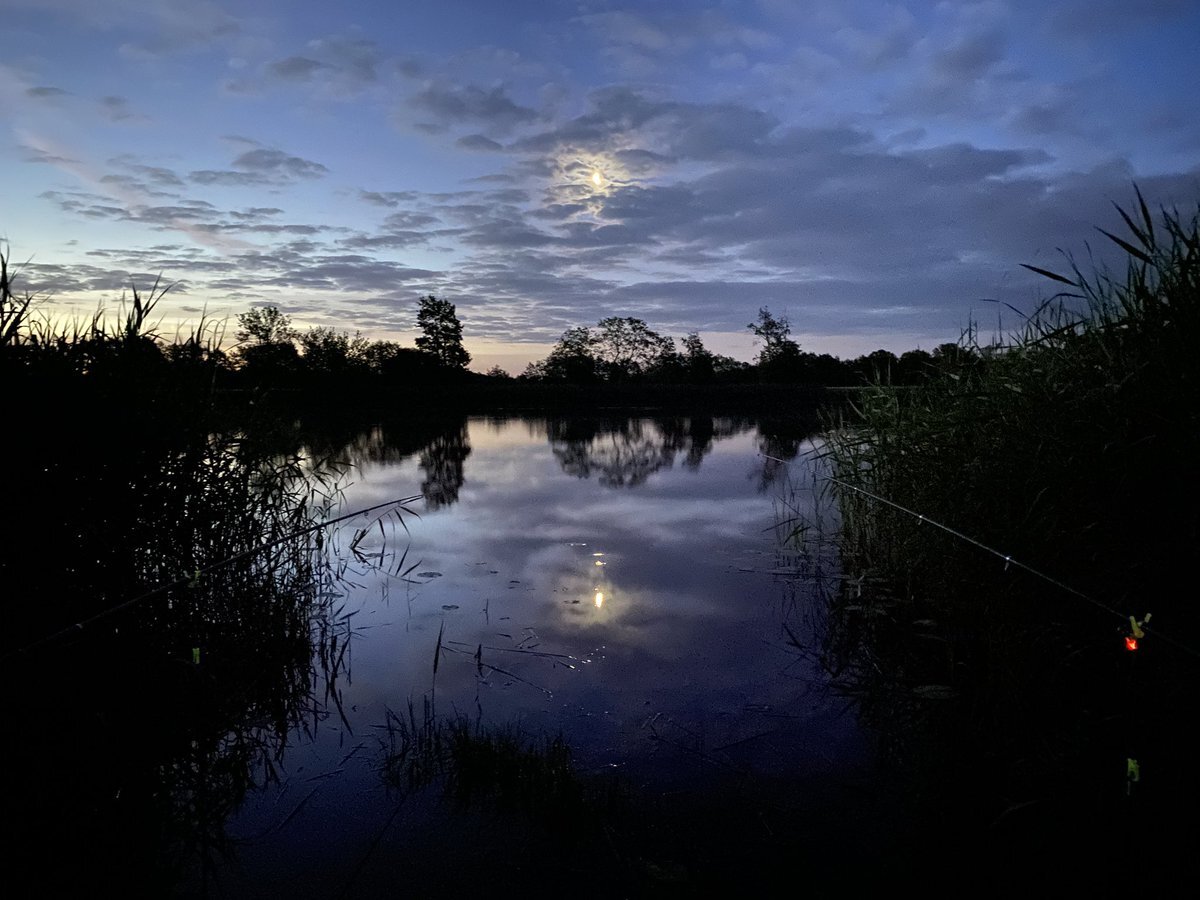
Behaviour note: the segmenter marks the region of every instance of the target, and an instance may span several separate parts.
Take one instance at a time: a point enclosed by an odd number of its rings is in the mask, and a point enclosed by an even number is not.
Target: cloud
[[[1005,57],[1006,36],[999,28],[986,31],[965,35],[943,49],[938,50],[933,56],[933,68],[942,78],[957,80],[972,80],[980,78]]]
[[[328,173],[328,169],[322,164],[287,154],[282,151],[271,149],[259,148],[241,153],[232,163],[235,168],[286,178],[318,178]]]
[[[231,211],[230,215],[236,219],[248,222],[255,222],[281,214],[284,210],[274,207],[252,207],[239,211]]]
[[[670,157],[710,160],[756,150],[779,124],[777,119],[764,111],[734,103],[694,103],[655,99],[626,86],[595,90],[589,97],[589,111],[556,127],[521,138],[510,145],[509,150],[534,153],[554,153],[575,149],[595,152],[618,151],[628,154],[640,152],[643,161],[651,158],[645,154],[655,153],[661,160]],[[655,150],[629,145],[637,143],[652,144]]]
[[[25,161],[66,167],[80,165],[79,160],[36,147],[23,144],[18,144],[19,148],[24,152]]]
[[[60,88],[51,86],[39,86],[27,88],[25,92],[27,96],[37,99],[45,99],[69,96],[69,92]]]
[[[136,113],[131,110],[127,99],[120,96],[111,95],[101,98],[100,103],[101,113],[109,120],[115,122],[142,122],[149,121],[148,117]]]
[[[676,9],[641,11],[617,10],[582,14],[575,20],[594,36],[600,44],[603,56],[622,78],[653,78],[669,64],[677,64],[690,54],[698,53],[736,68],[744,67],[747,53],[756,54],[781,44],[779,37],[761,28],[757,28],[714,9],[680,12]]]
[[[372,41],[356,37],[333,35],[308,41],[303,52],[270,62],[261,69],[263,77],[261,82],[250,77],[232,80],[226,87],[234,93],[261,93],[271,80],[312,85],[319,96],[348,100],[359,96],[363,90],[379,81],[379,68],[384,59],[378,46]]]
[[[461,137],[456,141],[456,145],[464,149],[470,150],[492,152],[503,150],[503,145],[481,134],[473,134]]]
[[[343,36],[330,36],[325,38],[314,40],[309,43],[310,50],[320,57],[344,79],[360,84],[375,83],[378,79],[378,70],[382,57],[379,48],[375,42],[362,38]]]
[[[501,86],[486,90],[473,85],[457,86],[437,82],[428,84],[408,100],[408,105],[414,109],[434,116],[438,121],[432,124],[440,126],[463,124],[472,124],[497,133],[505,133],[517,126],[535,121],[538,117],[536,110],[516,104]]]
[[[213,44],[235,40],[243,33],[241,21],[210,0],[161,0],[148,6],[140,4],[94,4],[95,10],[84,11],[85,18],[94,19],[98,27],[136,30],[138,37],[120,45],[119,53],[130,60],[151,61],[168,56],[197,50]]]
[[[109,173],[100,177],[99,184],[115,188],[122,194],[140,194],[148,198],[159,199],[177,197],[178,193],[171,191],[163,191],[154,189],[143,180],[133,175],[116,173]]]
[[[417,200],[421,195],[416,191],[396,192],[379,192],[363,190],[359,192],[360,198],[369,204],[390,208],[394,208],[403,202],[409,202]]]
[[[115,158],[110,162],[132,172],[149,183],[161,187],[184,187],[184,180],[171,169],[159,166],[153,166],[140,163],[132,155],[126,154]]]
[[[293,56],[270,64],[268,68],[270,72],[281,79],[293,81],[309,81],[315,73],[326,67],[323,63],[305,57]]]
[[[311,180],[320,178],[329,173],[328,168],[322,164],[283,152],[277,149],[257,147],[238,154],[232,162],[233,170],[197,170],[190,173],[188,177],[193,183],[211,186],[245,187],[289,184],[301,179]]]

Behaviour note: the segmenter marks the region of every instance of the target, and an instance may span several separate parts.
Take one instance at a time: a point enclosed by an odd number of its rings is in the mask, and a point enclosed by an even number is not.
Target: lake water
[[[386,452],[386,434],[363,434],[341,505],[350,510],[421,492],[401,526],[394,515],[351,522],[338,536],[343,546],[365,528],[343,581],[345,611],[354,614],[350,664],[337,690],[345,717],[327,714],[291,742],[281,782],[254,796],[229,825],[233,834],[248,841],[239,851],[239,867],[251,881],[290,879],[295,887],[334,886],[348,871],[329,860],[357,863],[388,823],[387,847],[405,846],[404,825],[391,818],[396,800],[382,786],[378,765],[380,730],[388,711],[433,701],[439,713],[459,713],[487,723],[514,724],[529,736],[562,734],[582,771],[619,773],[644,788],[663,790],[701,786],[718,775],[749,772],[803,779],[858,777],[868,754],[852,715],[822,688],[823,675],[792,646],[789,635],[808,635],[811,584],[782,573],[797,563],[775,533],[787,468],[776,460],[792,456],[792,482],[804,483],[808,442],[764,436],[752,420],[706,419],[537,420],[473,418],[439,435],[421,451],[398,459]],[[395,865],[394,854],[376,849],[371,859],[386,869]]]
[[[387,780],[389,715],[433,716],[513,729],[533,742],[561,734],[584,778],[616,779],[663,817],[658,843],[638,858],[640,882],[693,884],[697,853],[714,860],[728,847],[731,868],[751,845],[794,828],[796,816],[824,818],[808,829],[869,842],[873,753],[846,702],[827,691],[825,674],[796,644],[815,650],[822,624],[813,591],[828,589],[835,567],[818,572],[779,541],[782,497],[811,517],[811,439],[789,422],[700,417],[453,418],[433,423],[374,426],[317,442],[305,453],[331,453],[351,463],[338,486],[338,514],[410,497],[404,506],[350,519],[322,534],[320,551],[329,564],[318,587],[327,612],[315,634],[306,696],[285,701],[291,719],[259,699],[240,701],[240,721],[197,762],[157,759],[151,772],[137,772],[147,797],[172,796],[184,820],[208,823],[181,842],[179,893],[218,896],[340,896],[405,890],[434,895],[480,882],[511,885],[555,870],[556,842],[530,825],[480,809],[456,813],[434,789],[403,793]],[[633,851],[600,848],[594,860],[603,868],[610,853],[629,866]],[[201,672],[218,653],[194,649]],[[185,704],[173,702],[163,716],[188,716]],[[753,835],[739,823],[749,814]]]

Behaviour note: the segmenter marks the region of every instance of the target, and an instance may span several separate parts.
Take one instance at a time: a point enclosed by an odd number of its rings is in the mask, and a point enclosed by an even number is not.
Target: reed
[[[1173,711],[1195,688],[1200,609],[1173,581],[1200,536],[1200,481],[1191,473],[1200,443],[1200,214],[1163,209],[1153,216],[1139,193],[1132,211],[1117,208],[1129,234],[1102,233],[1127,256],[1124,271],[1084,270],[1068,257],[1066,274],[1030,266],[1057,290],[1012,335],[984,346],[973,328],[964,335],[958,360],[915,387],[898,390],[878,381],[829,427],[825,461],[834,477],[827,488],[840,516],[839,544],[846,580],[831,600],[821,658],[843,689],[856,695],[899,763],[923,774],[922,791],[976,800],[975,814],[991,819],[1026,805],[1112,811],[1126,793],[1124,762],[1130,742],[1151,748],[1161,777],[1194,785],[1176,745],[1183,739]],[[1164,640],[1146,639],[1135,680],[1121,640],[1130,616],[1152,612]]]
[[[460,716],[447,719],[437,716],[431,699],[426,697],[419,717],[411,700],[405,714],[387,710],[385,751],[383,769],[386,783],[407,793],[440,783],[444,796],[460,808],[491,806],[499,810],[519,812],[549,826],[579,821],[592,800],[572,763],[572,753],[561,737],[529,738],[513,725],[488,727]]]
[[[15,306],[11,276],[4,276],[9,341],[0,350],[13,400],[23,408],[21,440],[0,444],[0,459],[12,508],[0,553],[0,579],[10,603],[0,653],[6,676],[21,688],[10,700],[13,736],[0,755],[8,771],[22,773],[8,800],[23,826],[12,856],[26,877],[71,889],[103,882],[143,885],[154,894],[172,893],[182,872],[210,866],[228,848],[224,824],[248,792],[278,776],[287,743],[339,713],[339,685],[348,671],[351,625],[340,600],[342,568],[332,536],[319,529],[337,503],[344,466],[334,457],[309,452],[286,422],[222,408],[211,400],[212,374],[220,324],[203,321],[173,346],[184,348],[180,359],[168,360],[153,317],[160,290],[138,291],[118,322],[100,317],[54,328],[23,300]],[[150,377],[170,364],[194,372],[195,380]]]

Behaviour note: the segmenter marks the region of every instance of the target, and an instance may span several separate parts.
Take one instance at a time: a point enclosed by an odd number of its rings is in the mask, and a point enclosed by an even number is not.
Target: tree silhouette
[[[714,373],[714,355],[704,345],[698,333],[693,331],[686,335],[682,342],[684,350],[683,357],[683,363],[688,377],[692,382],[704,383],[711,381]]]
[[[556,346],[542,363],[527,370],[526,374],[555,381],[565,381],[573,383],[587,383],[597,380],[597,362],[592,352],[595,339],[588,327],[573,327],[564,332]]]
[[[414,342],[419,349],[435,356],[446,366],[452,368],[464,368],[472,358],[462,345],[462,326],[456,315],[454,304],[430,294],[419,299],[417,321],[424,334]]]
[[[253,345],[291,343],[297,336],[297,331],[292,327],[290,318],[275,306],[253,308],[246,312],[237,314],[238,328],[236,335],[239,342]]]
[[[593,340],[593,354],[598,359],[610,380],[618,381],[638,377],[675,353],[673,340],[650,329],[644,320],[631,317],[608,317],[599,322]]]
[[[786,316],[774,317],[766,306],[759,309],[758,322],[746,325],[763,343],[757,362],[760,371],[764,377],[773,380],[787,381],[796,380],[801,376],[803,361],[799,345],[789,338],[790,332],[790,325]]]
[[[298,332],[292,327],[290,318],[275,306],[253,308],[237,315],[238,327],[236,334],[240,344],[236,351],[244,376],[253,383],[275,383],[284,382],[292,378],[299,367],[299,354],[294,342]]]
[[[799,352],[799,346],[789,338],[790,332],[790,324],[786,316],[774,317],[766,306],[759,309],[757,323],[751,323],[746,326],[764,343],[757,359],[760,366],[767,366],[782,358],[796,356]]]
[[[303,357],[305,366],[311,374],[325,376],[341,376],[360,368],[365,369],[367,365],[367,350],[370,343],[358,333],[352,337],[347,333],[324,327],[311,328],[299,338],[304,353]]]

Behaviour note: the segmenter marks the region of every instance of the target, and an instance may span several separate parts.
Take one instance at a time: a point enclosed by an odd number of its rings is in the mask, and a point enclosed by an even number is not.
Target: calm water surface
[[[457,839],[453,820],[439,821],[436,803],[409,802],[400,813],[380,774],[387,711],[433,703],[439,715],[461,714],[488,724],[514,724],[530,736],[562,734],[582,771],[618,773],[645,791],[695,790],[732,772],[806,779],[827,787],[855,782],[868,760],[866,745],[844,703],[821,689],[824,678],[790,643],[789,634],[811,638],[810,582],[782,574],[797,562],[780,547],[775,528],[786,468],[771,458],[792,457],[791,479],[803,484],[807,441],[763,434],[751,421],[725,419],[539,420],[473,418],[448,429],[417,453],[395,450],[379,429],[362,433],[347,451],[355,466],[341,503],[347,511],[418,493],[412,513],[355,520],[335,533],[333,543],[344,564],[334,589],[353,627],[345,671],[334,687],[336,703],[316,698],[312,714],[292,736],[276,780],[253,795],[228,825],[238,844],[235,860],[206,888],[234,894],[268,883],[304,894],[322,895],[348,882],[368,886],[396,867],[399,853],[432,853]]]

